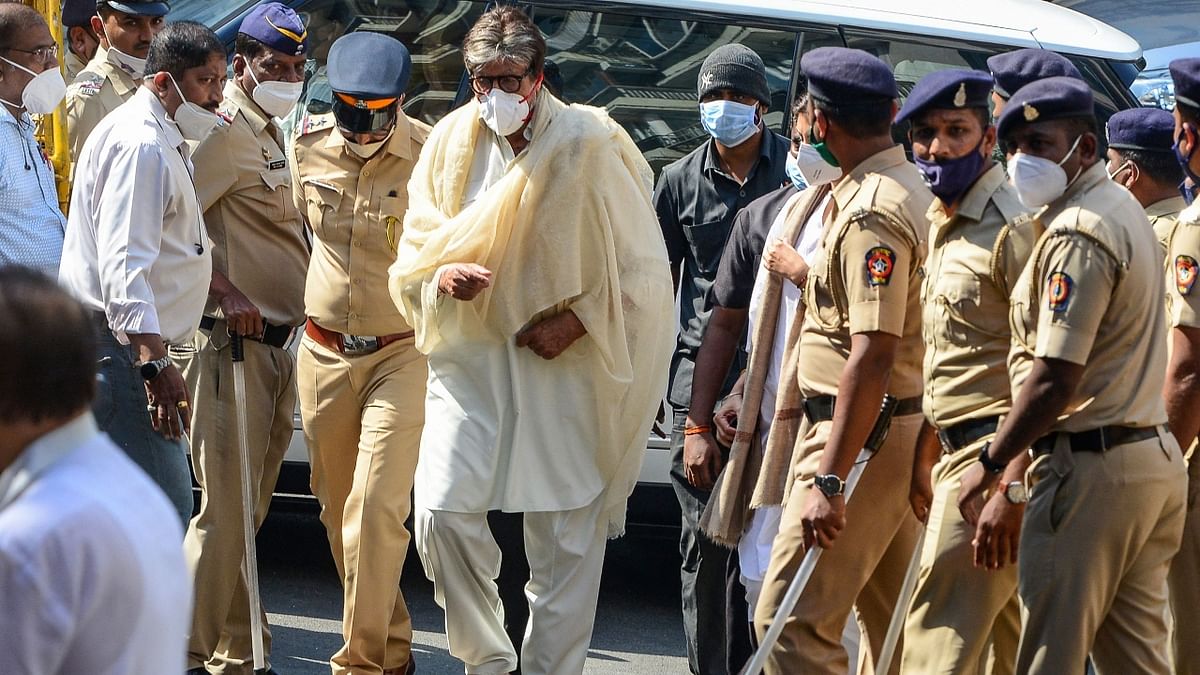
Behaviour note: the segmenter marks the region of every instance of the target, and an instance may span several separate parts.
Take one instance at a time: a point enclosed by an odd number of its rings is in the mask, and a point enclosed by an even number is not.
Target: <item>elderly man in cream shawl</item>
[[[517,667],[516,650],[506,633],[495,582],[501,554],[485,520],[487,511],[525,512],[524,537],[532,575],[526,589],[531,614],[520,663],[525,675],[582,673],[592,631],[606,539],[623,533],[626,500],[636,482],[654,412],[662,396],[672,341],[672,288],[666,253],[650,201],[651,171],[631,140],[601,109],[562,104],[543,87],[544,40],[531,20],[514,7],[502,6],[483,14],[462,45],[476,98],[443,119],[430,134],[409,183],[410,204],[391,277],[391,294],[416,332],[416,347],[429,355],[430,376],[415,493],[416,545],[446,617],[450,653],[465,663],[467,673],[509,673]]]

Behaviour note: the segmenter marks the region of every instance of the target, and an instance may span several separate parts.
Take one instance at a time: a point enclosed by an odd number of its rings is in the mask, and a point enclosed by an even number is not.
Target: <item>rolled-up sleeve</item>
[[[146,144],[122,144],[115,146],[104,170],[105,179],[98,195],[95,214],[101,290],[110,329],[123,344],[128,342],[127,334],[160,334],[161,330],[148,275],[159,255],[169,187],[166,182],[167,169],[162,149]]]

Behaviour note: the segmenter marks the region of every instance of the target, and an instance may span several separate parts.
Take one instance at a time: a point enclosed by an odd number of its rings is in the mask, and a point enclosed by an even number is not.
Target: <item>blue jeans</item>
[[[98,326],[98,355],[102,359],[98,370],[96,399],[93,403],[93,413],[100,428],[160,487],[177,510],[185,530],[192,515],[193,505],[190,469],[187,458],[187,446],[183,440],[170,440],[153,429],[147,407],[148,402],[143,378],[136,368],[131,345],[121,345],[105,326]]]

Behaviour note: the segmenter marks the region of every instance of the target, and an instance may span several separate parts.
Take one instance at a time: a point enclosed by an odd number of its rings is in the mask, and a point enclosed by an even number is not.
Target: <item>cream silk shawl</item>
[[[481,127],[478,102],[472,100],[436,124],[423,148],[408,187],[409,205],[390,278],[391,296],[415,332],[416,348],[435,356],[446,338],[439,329],[438,304],[459,301],[439,296],[433,280],[437,268],[447,263],[478,263],[493,272],[492,286],[469,303],[457,331],[468,341],[512,340],[517,332],[557,307],[570,307],[588,332],[568,349],[583,350],[583,358],[570,361],[587,370],[563,375],[588,377],[594,397],[580,403],[579,416],[594,420],[594,439],[581,439],[596,448],[596,464],[607,485],[604,495],[610,537],[624,532],[626,501],[638,478],[653,417],[664,394],[673,339],[673,296],[666,251],[651,202],[652,172],[632,140],[601,108],[566,105],[544,91],[537,99],[531,143],[502,178],[464,210],[461,205]]]

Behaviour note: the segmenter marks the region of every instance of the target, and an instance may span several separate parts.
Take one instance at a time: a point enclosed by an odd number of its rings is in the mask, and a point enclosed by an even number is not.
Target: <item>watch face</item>
[[[1028,496],[1026,487],[1023,482],[1016,481],[1006,485],[1005,496],[1012,504],[1025,504],[1028,500]]]

